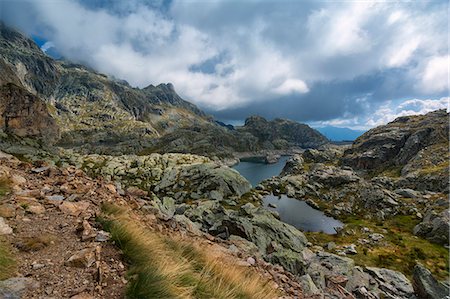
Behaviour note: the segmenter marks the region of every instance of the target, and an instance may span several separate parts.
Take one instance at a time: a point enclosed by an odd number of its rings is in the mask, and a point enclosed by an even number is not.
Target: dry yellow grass
[[[132,277],[127,295],[132,298],[252,298],[256,299],[277,298],[278,294],[274,288],[255,271],[235,264],[228,259],[204,249],[195,243],[164,235],[150,230],[144,227],[137,221],[132,219],[116,207],[106,209],[109,213],[108,220],[103,221],[124,253],[131,262],[130,276]]]

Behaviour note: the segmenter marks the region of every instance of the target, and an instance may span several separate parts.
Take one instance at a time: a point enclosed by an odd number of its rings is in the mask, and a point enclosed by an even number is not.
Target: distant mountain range
[[[328,126],[324,127],[320,127],[314,128],[317,130],[325,136],[332,141],[353,141],[360,136],[366,132],[365,130],[355,130],[348,128],[343,128],[331,126]]]
[[[34,41],[19,32],[0,23],[0,85],[1,89],[0,106],[0,121],[4,124],[1,130],[24,137],[36,137],[40,135],[62,147],[73,148],[85,153],[119,154],[130,153],[173,152],[192,153],[210,156],[231,157],[237,152],[253,152],[291,149],[297,147],[318,147],[329,142],[325,136],[307,125],[287,120],[279,119],[269,121],[257,116],[249,117],[244,126],[235,128],[216,121],[193,104],[182,99],[176,92],[173,84],[150,85],[144,88],[134,88],[125,81],[112,78],[88,67],[65,60],[56,60],[44,53]],[[25,124],[34,124],[34,129],[25,128]],[[14,109],[20,103],[21,110]]]

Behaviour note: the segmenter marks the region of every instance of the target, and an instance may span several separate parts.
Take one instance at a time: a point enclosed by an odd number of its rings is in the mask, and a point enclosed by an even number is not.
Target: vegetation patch
[[[14,275],[16,268],[16,263],[12,254],[10,246],[4,238],[0,237],[0,280],[6,279]],[[6,178],[0,178],[0,202],[3,197],[9,190],[9,180]]]
[[[311,232],[306,232],[305,234],[309,240],[318,245],[325,245],[329,242],[335,242],[338,246],[353,244],[357,245],[357,254],[349,257],[354,258],[356,265],[382,267],[399,271],[411,278],[414,265],[418,262],[424,264],[439,280],[447,279],[449,275],[449,253],[447,249],[441,245],[435,244],[412,234],[412,230],[419,221],[411,216],[404,216],[398,215],[391,219],[379,222],[352,217],[348,217],[342,220],[346,223],[345,229],[336,235],[328,235],[323,233]],[[384,238],[377,242],[370,239],[369,235],[373,233],[380,233],[384,235]],[[363,245],[357,241],[363,239],[370,240],[370,243]],[[364,227],[368,228],[372,231],[368,233],[362,232]]]
[[[10,190],[10,183],[9,179],[4,177],[0,177],[0,201]]]
[[[268,282],[264,280],[253,270],[230,264],[226,264],[211,253],[201,249],[194,243],[163,235],[145,228],[127,215],[122,209],[115,206],[107,205],[103,207],[104,215],[100,220],[106,229],[110,231],[115,242],[123,251],[130,264],[128,298],[275,298],[279,296]]]
[[[10,245],[2,238],[0,238],[0,280],[3,280],[9,278],[13,276],[16,270],[16,263],[12,254],[11,251]]]

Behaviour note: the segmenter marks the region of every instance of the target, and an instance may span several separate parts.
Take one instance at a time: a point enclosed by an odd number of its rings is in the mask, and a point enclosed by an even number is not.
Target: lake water
[[[270,210],[274,210],[278,212],[282,221],[291,225],[303,231],[319,232],[323,232],[327,234],[336,234],[335,227],[342,227],[343,223],[331,217],[326,216],[324,213],[311,207],[303,201],[287,197],[285,194],[280,197],[272,195],[267,195],[263,200],[265,207]],[[274,204],[276,208],[269,207],[268,204]]]
[[[273,176],[276,176],[280,174],[287,161],[289,157],[287,156],[282,156],[277,163],[270,164],[255,162],[246,162],[244,161],[232,167],[232,168],[236,170],[252,184],[252,186],[256,186],[258,184],[262,181]]]

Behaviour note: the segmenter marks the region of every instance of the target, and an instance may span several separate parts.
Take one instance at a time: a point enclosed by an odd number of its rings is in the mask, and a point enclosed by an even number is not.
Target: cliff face
[[[271,145],[275,148],[285,148],[291,146],[296,146],[304,148],[315,148],[328,143],[328,139],[316,130],[307,125],[284,119],[276,119],[272,121],[268,121],[262,117],[258,116],[252,116],[247,118],[243,127],[239,128],[240,131],[249,133],[257,137],[260,144],[267,144],[266,147]]]
[[[59,136],[59,129],[55,121],[50,115],[47,108],[46,103],[34,95],[22,88],[11,83],[0,87],[0,117],[1,123],[0,127],[4,132],[13,134],[22,137],[28,137],[41,139],[47,142],[54,142]]]

